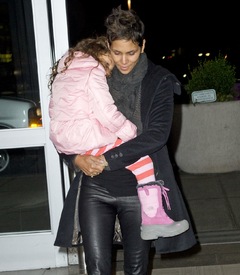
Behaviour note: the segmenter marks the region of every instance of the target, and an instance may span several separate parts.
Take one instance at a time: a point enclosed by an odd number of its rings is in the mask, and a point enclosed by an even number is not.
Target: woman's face
[[[126,74],[130,73],[137,63],[139,59],[140,55],[144,50],[145,44],[145,40],[143,46],[141,47],[137,44],[132,42],[131,40],[116,40],[114,41],[113,41],[110,47],[112,57],[114,61],[115,65],[122,74]]]

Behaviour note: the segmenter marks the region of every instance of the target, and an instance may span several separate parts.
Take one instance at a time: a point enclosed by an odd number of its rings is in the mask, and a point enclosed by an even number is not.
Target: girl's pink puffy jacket
[[[136,126],[128,120],[122,113],[118,111],[114,103],[112,96],[110,95],[103,66],[92,57],[81,58],[82,52],[76,52],[71,64],[65,72],[60,73],[64,66],[64,61],[67,56],[66,53],[61,59],[58,66],[58,73],[53,83],[51,96],[49,105],[50,125],[50,138],[56,148],[60,153],[71,154],[83,154],[90,149],[99,148],[105,145],[115,142],[117,138],[127,141],[136,136]]]

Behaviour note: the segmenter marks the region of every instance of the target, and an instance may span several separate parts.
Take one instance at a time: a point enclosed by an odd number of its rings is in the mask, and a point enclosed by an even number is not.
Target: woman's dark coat
[[[169,253],[182,251],[190,248],[196,244],[196,239],[183,198],[175,179],[173,169],[169,157],[166,145],[170,132],[173,118],[174,98],[174,93],[181,94],[181,85],[174,75],[162,67],[155,65],[149,60],[147,73],[142,82],[141,99],[141,116],[143,128],[142,134],[130,141],[105,153],[104,155],[108,163],[111,170],[116,170],[127,166],[136,161],[141,157],[149,154],[154,163],[155,176],[157,180],[163,180],[165,187],[169,188],[168,195],[171,207],[170,211],[165,207],[166,213],[174,220],[188,219],[190,226],[189,230],[175,237],[160,238],[154,241],[154,245],[157,253]],[[74,245],[76,237],[73,233],[75,217],[74,219],[75,208],[79,184],[80,173],[79,171],[71,186],[65,202],[55,243],[56,246],[70,247]],[[64,156],[64,160],[70,167],[72,164],[72,160],[74,156]]]

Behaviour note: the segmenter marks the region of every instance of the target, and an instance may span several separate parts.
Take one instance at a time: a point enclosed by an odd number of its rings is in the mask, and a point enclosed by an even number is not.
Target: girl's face
[[[114,41],[113,41],[110,47],[112,57],[114,61],[115,65],[122,74],[126,74],[130,73],[137,63],[139,59],[140,55],[140,54],[144,52],[145,44],[145,39],[142,47],[141,47],[137,44],[132,42],[131,40],[116,40]]]
[[[106,76],[109,76],[110,75],[112,70],[114,66],[115,65],[112,57],[111,54],[105,54],[107,55],[103,55],[100,57],[101,61],[107,65],[107,68],[105,69],[106,71]]]

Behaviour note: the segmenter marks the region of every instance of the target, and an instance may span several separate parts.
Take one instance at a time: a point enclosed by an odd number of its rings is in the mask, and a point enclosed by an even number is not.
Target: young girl
[[[70,48],[68,52],[59,60],[53,70],[50,81],[51,95],[49,108],[50,120],[50,138],[59,153],[70,154],[76,154],[101,155],[112,148],[120,145],[120,144],[136,137],[137,129],[135,125],[120,112],[119,112],[109,91],[106,76],[110,76],[112,70],[114,65],[105,37],[101,36],[102,37],[82,39],[74,48]],[[184,220],[176,222],[167,216],[163,208],[162,199],[162,194],[165,198],[169,210],[170,208],[166,192],[168,189],[163,186],[163,181],[155,179],[153,164],[150,156],[144,156],[134,163],[126,167],[135,175],[138,183],[138,193],[142,208],[142,218],[141,235],[142,239],[147,240],[157,239],[159,237],[171,237],[182,233],[188,229],[188,222]]]

